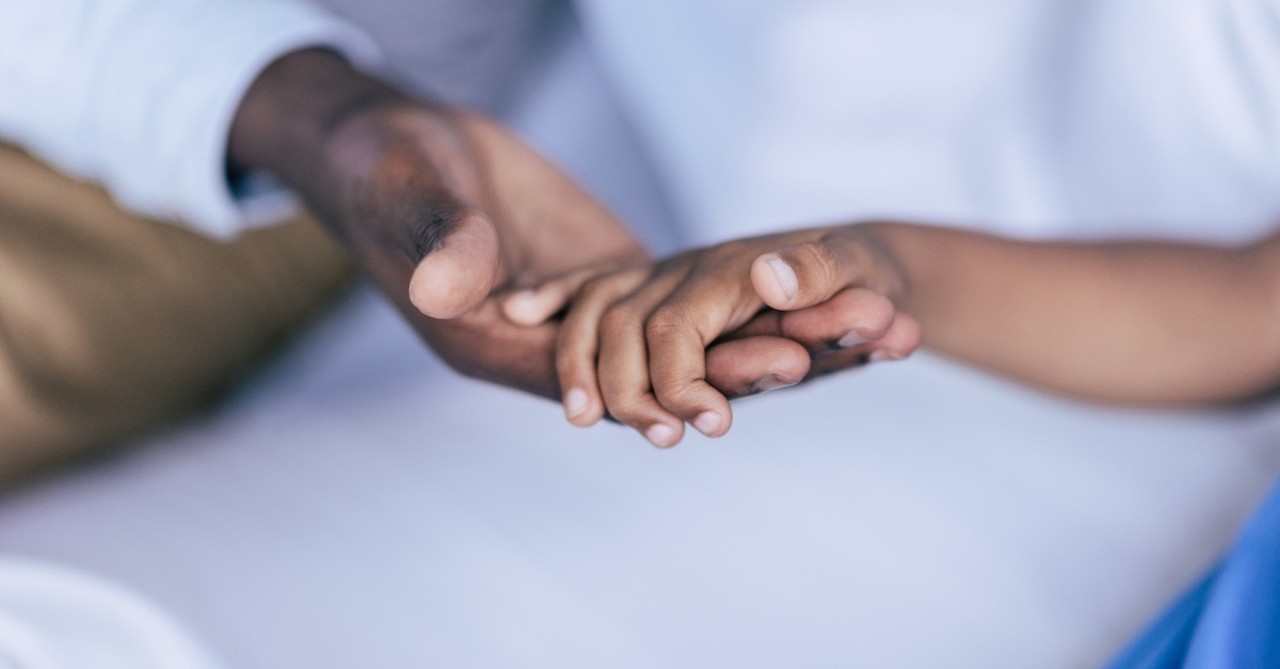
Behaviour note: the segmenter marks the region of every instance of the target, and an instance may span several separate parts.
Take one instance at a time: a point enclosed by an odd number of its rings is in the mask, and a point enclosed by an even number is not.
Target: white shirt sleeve
[[[225,173],[225,153],[230,126],[239,101],[258,74],[272,61],[290,51],[309,46],[333,47],[359,66],[372,67],[380,59],[375,45],[354,27],[301,0],[0,0],[0,134],[0,138],[20,145],[73,176],[102,183],[123,207],[151,216],[177,220],[207,234],[226,239],[252,224],[251,206],[232,195]]]

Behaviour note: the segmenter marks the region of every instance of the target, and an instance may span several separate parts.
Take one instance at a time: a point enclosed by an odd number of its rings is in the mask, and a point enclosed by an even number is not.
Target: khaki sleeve
[[[216,397],[321,310],[348,282],[354,271],[343,253],[313,221],[303,218],[245,234],[232,243],[222,243],[181,227],[124,213],[102,189],[66,177],[16,149],[0,144],[0,486],[77,455],[120,442],[172,420]]]

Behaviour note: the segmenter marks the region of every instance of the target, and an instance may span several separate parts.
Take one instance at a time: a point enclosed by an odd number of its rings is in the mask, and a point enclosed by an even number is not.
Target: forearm
[[[1255,396],[1280,384],[1280,236],[1250,247],[1232,249],[1161,243],[1068,244],[1018,242],[947,229],[888,224],[868,227],[900,266],[904,285],[901,307],[921,321],[926,345],[939,353],[1059,392],[1096,400],[1150,404],[1181,404],[1229,401]]]

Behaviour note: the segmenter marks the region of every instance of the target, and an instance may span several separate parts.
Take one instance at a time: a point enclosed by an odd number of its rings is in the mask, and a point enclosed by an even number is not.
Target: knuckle
[[[637,427],[646,423],[644,413],[639,404],[634,401],[619,401],[616,397],[612,400],[606,398],[605,405],[610,415],[620,423],[633,427]]]
[[[608,298],[614,291],[613,287],[619,281],[619,275],[615,273],[606,273],[589,279],[580,287],[578,301],[594,303]]]
[[[717,264],[730,259],[740,257],[750,253],[750,244],[741,240],[731,240],[717,245],[708,249],[702,254],[702,258],[705,263]]]
[[[568,385],[586,375],[584,366],[579,362],[583,359],[581,351],[563,348],[556,354],[555,365],[556,371],[558,376],[564,384]]]
[[[445,239],[453,229],[460,217],[460,208],[456,204],[426,209],[416,215],[410,224],[407,232],[410,246],[414,260],[419,260],[439,248]]]
[[[638,329],[643,317],[635,306],[629,302],[622,302],[608,308],[601,319],[600,328],[601,334],[606,337],[616,337],[633,330]]]
[[[407,245],[406,251],[416,261],[440,247],[444,240],[465,214],[465,208],[452,191],[434,177],[435,167],[424,163],[418,152],[394,150],[378,157],[368,178],[359,180],[349,186],[347,191],[357,211],[367,220],[384,222],[387,242],[402,241]]]
[[[699,413],[702,406],[701,397],[692,384],[686,381],[672,379],[661,383],[655,383],[655,394],[660,404],[669,411],[684,419],[688,419]]]
[[[831,249],[824,243],[817,241],[808,241],[796,245],[792,251],[797,262],[796,266],[800,268],[821,286],[832,286],[839,280],[840,274],[839,260]]]
[[[606,277],[602,276],[597,276],[585,280],[578,289],[575,301],[579,303],[590,302],[594,302],[599,300],[604,289],[607,285]]]
[[[683,309],[669,305],[663,305],[654,310],[645,322],[645,333],[647,339],[666,339],[688,330],[690,326],[688,318]]]

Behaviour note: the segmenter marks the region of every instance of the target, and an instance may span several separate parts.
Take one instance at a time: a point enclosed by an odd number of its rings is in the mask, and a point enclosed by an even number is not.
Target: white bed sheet
[[[1266,413],[1167,416],[1086,408],[1038,396],[926,356],[740,404],[733,435],[716,443],[696,437],[672,452],[658,452],[618,427],[579,431],[563,425],[553,405],[453,377],[419,350],[417,342],[377,300],[363,293],[228,408],[119,455],[11,496],[0,505],[0,550],[78,565],[135,588],[165,607],[236,667],[773,667],[1072,667],[1097,665],[1212,561],[1276,471],[1276,422]]]
[[[381,667],[1075,667],[1099,665],[1214,560],[1280,468],[1280,417],[1274,409],[1176,414],[1097,409],[1038,395],[926,355],[739,403],[732,435],[716,442],[694,437],[673,452],[658,452],[621,428],[570,429],[554,405],[455,377],[428,354],[388,308],[363,289],[226,405],[188,424],[0,499],[0,551],[79,566],[135,589],[167,609],[233,666],[253,669]],[[629,189],[646,176],[593,169],[622,147],[580,142],[568,129],[617,122],[587,101],[591,74],[571,57],[523,122],[533,137],[587,179],[613,179],[592,185],[632,218],[653,226],[668,214]]]

